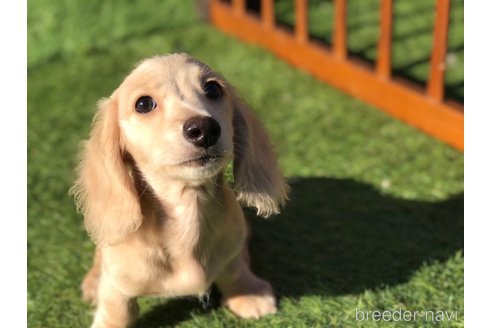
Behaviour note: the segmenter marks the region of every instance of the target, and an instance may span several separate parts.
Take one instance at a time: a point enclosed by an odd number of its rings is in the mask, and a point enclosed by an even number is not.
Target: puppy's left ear
[[[286,183],[280,170],[269,138],[265,129],[253,112],[242,100],[236,97],[233,101],[234,103],[233,125],[234,131],[234,160],[233,164],[234,180],[234,189],[237,193],[238,201],[243,205],[256,208],[258,215],[265,217],[279,213],[288,198],[289,187]]]
[[[94,119],[90,138],[85,144],[78,170],[78,178],[70,191],[76,201],[78,209],[84,214],[84,220],[86,228],[94,241],[97,245],[115,244],[122,240],[128,234],[138,229],[142,222],[142,215],[137,193],[133,180],[128,171],[126,162],[123,155],[123,148],[121,144],[120,130],[117,117],[117,105],[115,94],[108,99],[104,99],[99,102],[99,108]]]

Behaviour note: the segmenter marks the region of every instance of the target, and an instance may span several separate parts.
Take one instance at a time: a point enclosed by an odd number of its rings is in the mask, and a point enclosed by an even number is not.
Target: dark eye
[[[151,111],[156,108],[157,104],[153,99],[152,97],[148,96],[141,96],[137,101],[135,105],[135,110],[140,113],[147,113]]]
[[[205,96],[211,99],[217,99],[221,97],[223,93],[222,89],[220,85],[220,84],[215,81],[209,81],[204,84],[203,89]]]

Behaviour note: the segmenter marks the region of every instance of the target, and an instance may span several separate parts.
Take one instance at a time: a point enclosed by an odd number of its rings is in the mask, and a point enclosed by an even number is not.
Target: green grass
[[[110,94],[139,59],[155,54],[185,51],[206,62],[225,75],[257,112],[268,129],[276,147],[280,162],[292,185],[291,200],[283,213],[272,220],[261,220],[247,210],[254,232],[251,245],[254,271],[273,283],[279,299],[279,314],[256,321],[239,320],[221,307],[203,311],[194,298],[171,300],[140,298],[141,315],[136,327],[275,327],[435,327],[436,322],[356,322],[354,310],[459,310],[458,321],[443,322],[442,327],[460,327],[464,326],[463,241],[463,154],[458,152],[385,114],[318,81],[306,73],[293,68],[266,51],[229,37],[197,19],[190,1],[114,1],[54,2],[29,0],[28,133],[28,320],[30,327],[89,327],[93,309],[81,301],[79,285],[90,264],[93,248],[67,191],[73,180],[79,141],[87,137],[97,99]]]

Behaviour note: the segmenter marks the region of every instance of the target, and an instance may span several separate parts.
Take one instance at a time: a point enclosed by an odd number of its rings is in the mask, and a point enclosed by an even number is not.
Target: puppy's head
[[[127,77],[110,100],[117,103],[118,121],[121,131],[121,145],[135,160],[137,164],[164,176],[184,181],[193,184],[200,184],[216,175],[233,156],[233,136],[231,100],[226,91],[228,87],[224,80],[202,63],[186,55],[171,55],[163,57],[157,57],[145,60]]]
[[[84,214],[86,226],[96,243],[115,243],[140,226],[142,219],[141,210],[134,182],[133,164],[143,173],[145,178],[165,181],[169,183],[176,181],[194,186],[202,185],[222,172],[229,161],[234,160],[234,187],[240,202],[247,206],[256,207],[259,215],[268,216],[277,212],[286,200],[288,188],[278,168],[274,154],[265,130],[249,108],[236,96],[232,87],[218,74],[202,63],[183,53],[145,59],[128,76],[109,98],[101,101],[94,120],[91,136],[85,145],[79,170],[79,177],[71,191]],[[151,186],[161,181],[147,181]]]

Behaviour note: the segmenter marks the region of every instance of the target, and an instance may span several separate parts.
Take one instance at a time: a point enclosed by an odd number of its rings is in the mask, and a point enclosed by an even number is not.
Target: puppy
[[[266,217],[277,213],[286,201],[289,188],[280,171],[265,129],[225,79],[201,62],[185,54],[174,54],[145,59],[131,72],[109,98],[101,100],[93,124],[89,140],[85,142],[78,171],[78,178],[71,190],[79,210],[83,213],[85,225],[96,246],[93,265],[82,283],[83,298],[98,305],[92,327],[127,327],[137,316],[136,297],[144,295],[166,297],[204,294],[214,282],[223,295],[222,303],[238,316],[244,318],[256,318],[276,312],[275,298],[270,284],[256,276],[250,269],[246,239],[248,234],[247,225],[240,205],[256,208],[258,215]],[[229,162],[233,163],[233,185],[225,182],[224,173]]]

